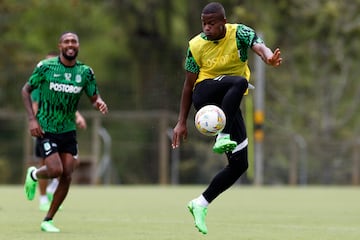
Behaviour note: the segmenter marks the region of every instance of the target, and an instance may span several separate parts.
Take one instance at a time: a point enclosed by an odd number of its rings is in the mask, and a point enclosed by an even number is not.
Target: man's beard
[[[78,54],[78,51],[76,51],[74,55],[70,56],[66,54],[66,51],[63,51],[62,54],[64,58],[70,61],[74,60],[74,58],[75,60]]]

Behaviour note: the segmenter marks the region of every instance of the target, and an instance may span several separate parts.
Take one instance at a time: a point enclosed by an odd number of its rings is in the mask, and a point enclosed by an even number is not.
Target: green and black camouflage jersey
[[[60,61],[58,56],[54,58],[46,59],[38,63],[28,81],[28,83],[31,87],[39,90],[39,109],[36,116],[40,125],[45,132],[56,133],[62,133],[74,130],[76,130],[75,115],[80,98],[83,92],[89,97],[99,94],[93,70],[88,66],[78,61],[71,67],[64,66]]]
[[[236,24],[235,25],[237,25],[236,30],[236,34],[235,38],[238,51],[239,59],[240,61],[245,62],[248,60],[248,51],[254,44],[259,43],[264,43],[264,42],[261,38],[257,36],[256,32],[251,28],[243,24]],[[195,60],[190,50],[190,48],[188,48],[185,63],[185,70],[194,73],[199,73],[200,71],[200,67],[201,67]],[[206,34],[205,36],[204,32],[200,33],[200,37],[204,39],[205,40],[207,40]],[[227,27],[235,24],[227,24],[226,23]]]

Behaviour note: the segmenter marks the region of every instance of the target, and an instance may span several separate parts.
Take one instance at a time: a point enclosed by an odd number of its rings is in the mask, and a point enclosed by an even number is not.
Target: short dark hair
[[[66,31],[62,33],[59,38],[59,43],[61,43],[63,39],[66,34],[72,34],[76,36],[78,38],[79,38],[77,34],[74,32],[70,31]]]
[[[215,2],[211,2],[204,7],[202,11],[202,14],[210,14],[217,13],[221,14],[224,18],[226,18],[225,14],[225,10],[221,3]]]

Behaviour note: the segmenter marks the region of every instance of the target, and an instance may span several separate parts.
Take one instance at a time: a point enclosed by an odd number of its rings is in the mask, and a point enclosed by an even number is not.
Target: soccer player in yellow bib
[[[197,110],[206,105],[213,104],[222,108],[227,118],[226,125],[222,132],[217,135],[213,151],[220,154],[225,153],[228,159],[228,165],[215,176],[205,191],[198,197],[188,202],[188,207],[194,219],[196,228],[205,235],[208,231],[205,221],[208,205],[223,192],[233,185],[248,168],[247,148],[248,144],[245,125],[240,108],[241,101],[249,86],[250,71],[248,65],[248,49],[253,50],[266,64],[276,67],[280,66],[282,61],[279,49],[270,50],[252,28],[242,24],[227,24],[224,7],[219,3],[213,1],[204,7],[201,14],[202,32],[190,40],[185,63],[186,76],[182,92],[178,121],[173,130],[172,148],[179,147],[181,139],[187,139],[187,128],[186,123],[191,105]]]

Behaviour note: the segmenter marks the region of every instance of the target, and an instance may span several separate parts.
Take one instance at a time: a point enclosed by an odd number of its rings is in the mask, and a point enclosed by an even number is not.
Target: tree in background
[[[263,32],[263,37],[269,45],[281,47],[284,60],[282,69],[266,72],[266,96],[265,147],[267,183],[278,182],[287,182],[289,162],[293,161],[292,147],[299,148],[299,138],[305,143],[309,175],[309,181],[319,183],[330,183],[329,174],[338,182],[346,182],[351,171],[351,148],[360,131],[358,124],[359,114],[360,86],[357,79],[359,69],[356,64],[360,57],[360,45],[357,40],[360,34],[358,13],[360,9],[360,1],[321,0],[307,1],[290,0],[274,1],[247,1],[225,0],[221,3],[226,7],[229,21],[242,22]],[[0,53],[2,57],[0,61],[0,109],[16,111],[21,108],[21,100],[18,96],[22,82],[27,79],[33,67],[48,51],[56,48],[53,43],[61,31],[72,30],[77,32],[81,40],[81,59],[86,59],[85,63],[93,66],[97,74],[98,82],[107,101],[112,110],[141,110],[164,109],[177,112],[183,79],[183,62],[187,41],[200,30],[198,13],[208,1],[178,0],[170,1],[166,0],[116,1],[81,0],[61,1],[37,1],[33,0],[17,1],[5,0],[0,3]],[[183,149],[182,157],[194,149]],[[80,103],[80,109],[87,108],[88,103]],[[150,134],[139,134],[139,138],[148,138]]]

